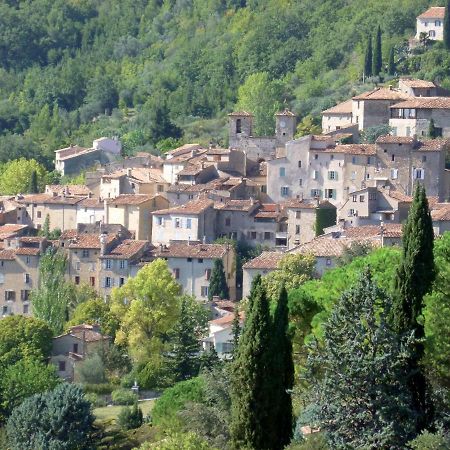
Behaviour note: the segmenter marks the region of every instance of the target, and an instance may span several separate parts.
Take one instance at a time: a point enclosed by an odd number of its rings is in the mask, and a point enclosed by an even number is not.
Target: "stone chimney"
[[[103,233],[101,233],[99,237],[100,241],[100,255],[103,256],[106,254],[107,235],[104,231]]]
[[[131,177],[132,175],[132,168],[127,168],[126,172],[128,177]]]

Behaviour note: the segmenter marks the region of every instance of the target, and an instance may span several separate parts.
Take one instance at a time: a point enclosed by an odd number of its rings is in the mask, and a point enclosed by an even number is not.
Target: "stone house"
[[[189,202],[185,204],[167,209],[156,211],[152,213],[152,235],[151,240],[154,245],[159,244],[168,244],[174,241],[198,241],[213,242],[216,236],[215,227],[215,221],[216,213],[213,207],[214,202],[206,198],[201,198]]]
[[[432,97],[443,96],[447,95],[447,92],[431,81],[409,78],[411,77],[403,77],[399,79],[398,85],[398,89],[402,92],[411,97]]]
[[[48,245],[46,238],[32,237],[16,237],[11,239],[6,239],[3,244],[3,248],[0,252],[0,305],[2,317],[9,315],[31,315],[30,294],[32,289],[37,288],[38,284],[39,270],[39,261],[41,256],[45,251]]]
[[[415,40],[419,40],[422,33],[426,34],[430,40],[443,41],[443,28],[445,13],[445,7],[437,7],[433,6],[417,17],[416,32]]]
[[[60,196],[64,195],[68,197],[79,197],[84,198],[92,196],[92,192],[87,186],[83,185],[45,185],[45,193],[54,196]]]
[[[163,176],[166,181],[171,184],[175,184],[178,180],[178,174],[189,166],[196,166],[206,159],[206,152],[208,151],[197,144],[189,144],[189,145],[181,147],[172,151],[173,152],[167,154],[167,158],[163,164]],[[204,179],[202,176],[202,180],[198,183],[203,183],[209,181],[209,179]]]
[[[178,283],[182,286],[183,292],[205,302],[208,300],[209,284],[211,275],[215,259],[221,259],[222,260],[227,283],[229,290],[230,300],[236,300],[236,257],[234,249],[231,245],[225,244],[207,244],[195,242],[187,242],[183,243],[173,243],[169,245],[158,245],[151,253],[152,258],[162,258],[166,260],[169,267]]]
[[[76,215],[77,224],[86,224],[105,223],[105,217],[104,202],[98,198],[88,197],[80,201],[77,205],[77,217]]]
[[[160,195],[136,194],[122,194],[113,199],[105,200],[105,224],[121,224],[131,232],[134,233],[135,239],[142,240],[150,240],[152,236],[152,212],[160,210],[169,206],[168,200],[164,197]]]
[[[348,126],[352,124],[352,109],[353,111],[352,103],[351,99],[338,104],[337,105],[322,112],[322,127],[323,133],[339,130]]]
[[[450,231],[450,203],[438,203],[434,205],[431,211],[432,220],[434,232],[436,236],[442,235],[444,233]]]
[[[56,366],[57,374],[66,381],[71,382],[78,382],[77,376],[76,367],[84,363],[87,357],[96,353],[100,353],[108,348],[110,344],[111,337],[101,334],[98,325],[91,325],[84,324],[71,327],[68,331],[61,335],[53,338],[50,362]]]
[[[429,130],[430,120],[433,119],[437,135],[443,137],[450,137],[450,97],[419,97],[390,105],[390,112],[391,111],[389,123],[393,130],[393,134],[400,136],[428,136]]]

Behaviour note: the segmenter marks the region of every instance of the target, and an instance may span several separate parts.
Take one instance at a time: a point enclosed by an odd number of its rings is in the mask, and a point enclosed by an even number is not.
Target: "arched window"
[[[237,119],[236,122],[236,133],[241,133],[242,131],[242,126],[241,119]]]

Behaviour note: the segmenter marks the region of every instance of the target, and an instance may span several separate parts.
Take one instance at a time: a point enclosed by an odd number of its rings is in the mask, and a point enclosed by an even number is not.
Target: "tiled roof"
[[[347,144],[345,145],[337,145],[333,148],[329,148],[322,151],[328,153],[342,153],[354,155],[376,155],[376,144]]]
[[[131,258],[137,254],[141,251],[147,246],[149,245],[149,241],[140,240],[133,240],[125,240],[114,248],[108,253],[101,257],[103,258],[120,259],[127,259]]]
[[[395,104],[390,107],[392,109],[434,109],[450,109],[450,97],[415,97],[412,99],[401,102]]]
[[[99,234],[89,234],[81,233],[76,235],[70,243],[69,246],[70,249],[100,249],[101,245],[100,244],[100,238]],[[106,241],[107,245],[111,243],[115,238],[115,235],[107,234],[106,237]]]
[[[444,147],[450,143],[450,140],[444,139],[429,139],[427,140],[423,140],[418,142],[415,148],[415,150],[422,151],[441,151]]]
[[[101,340],[109,340],[110,337],[102,334],[94,329],[94,326],[90,325],[83,324],[78,326],[71,327],[67,334],[74,336],[78,338],[87,342],[93,342]]]
[[[418,18],[423,19],[435,19],[435,18],[444,20],[445,14],[445,7],[431,7],[423,13],[418,16]]]
[[[288,109],[284,109],[283,111],[279,112],[276,113],[275,116],[283,116],[296,117],[296,114],[291,111]]]
[[[247,212],[251,210],[254,206],[259,204],[259,201],[254,200],[250,199],[248,200],[229,200],[224,203],[215,203],[215,209],[229,211],[243,211]]]
[[[231,325],[234,319],[235,315],[234,313],[229,313],[231,314],[226,314],[226,315],[217,319],[213,320],[208,323],[211,325],[222,326],[226,326]],[[240,311],[239,314],[240,319],[241,323],[245,318],[245,314],[244,311]]]
[[[207,259],[216,258],[221,258],[227,253],[227,245],[225,244],[182,243],[174,243],[164,247],[159,246],[152,252],[155,257],[192,258],[203,258]]]
[[[323,111],[322,114],[326,115],[331,114],[347,114],[347,115],[352,113],[352,99],[345,101],[334,106],[328,109]]]
[[[381,143],[392,144],[412,144],[415,142],[415,138],[413,137],[399,136],[387,135],[383,135],[385,136],[381,136],[376,139],[376,143],[381,144]]]
[[[67,230],[63,231],[60,237],[61,240],[65,240],[75,238],[78,234],[77,230],[75,229],[70,229],[72,230]]]
[[[103,175],[101,179],[118,179],[122,177],[127,176],[133,181],[140,183],[155,183],[153,182],[166,183],[161,170],[153,168],[132,168],[130,169],[120,169],[108,174]]]
[[[316,257],[337,257],[341,256],[344,250],[352,241],[351,239],[340,238],[322,237],[317,237],[311,241],[300,245],[289,251],[292,253],[311,254]]]
[[[113,199],[108,199],[106,203],[113,205],[138,205],[149,201],[154,198],[154,196],[145,194],[122,194]]]
[[[82,200],[80,197],[55,196],[48,194],[32,194],[26,195],[20,197],[17,201],[20,203],[53,204],[60,204],[75,205]]]
[[[436,204],[435,207],[436,208],[431,211],[432,220],[435,221],[450,221],[450,203],[442,203],[440,204]]]
[[[26,245],[35,244],[39,244],[46,239],[45,237],[35,236],[24,236],[19,238],[19,242],[20,242]]]
[[[283,207],[293,209],[314,209],[317,207],[317,203],[309,201],[296,199],[290,199],[285,201],[285,202],[280,205]]]
[[[78,206],[88,208],[96,208],[103,209],[104,205],[104,204],[100,199],[96,198],[85,198],[78,203]]]
[[[285,253],[270,251],[264,251],[257,257],[245,263],[243,266],[244,269],[261,269],[274,270],[278,269],[278,264],[285,255]]]
[[[238,112],[233,112],[228,114],[228,116],[240,116],[249,117],[253,117],[253,114],[250,113],[245,111],[236,111]]]
[[[353,100],[406,100],[412,98],[408,95],[403,93],[398,90],[384,87],[380,87],[373,90],[365,92],[354,97],[353,96]]]
[[[36,256],[40,254],[40,250],[39,248],[31,247],[20,247],[15,250],[15,251],[17,255],[25,255]]]
[[[346,228],[343,232],[346,238],[354,239],[364,239],[373,237],[377,236],[381,236],[381,226],[377,225],[363,225],[365,226],[352,227]],[[386,237],[402,237],[402,224],[397,224],[385,223],[383,227],[383,235]]]
[[[55,153],[59,154],[59,159],[65,159],[69,157],[71,157],[75,155],[87,152],[94,149],[82,147],[76,145],[71,146],[66,148],[60,149],[55,151]]]
[[[412,197],[406,195],[399,191],[395,190],[389,190],[387,195],[390,197],[395,199],[401,202],[410,203],[412,202]]]
[[[193,200],[183,205],[178,206],[154,212],[153,214],[161,215],[174,214],[199,214],[203,212],[214,205],[212,200],[202,198],[202,199]]]
[[[83,185],[46,185],[46,192],[54,192],[60,195],[64,193],[69,196],[88,196],[91,191],[87,186]]]
[[[203,149],[203,148],[200,144],[196,143],[188,143],[190,144],[185,144],[181,146],[167,152],[166,151],[166,155],[172,155],[181,154],[189,152],[193,150]]]
[[[14,260],[15,258],[15,250],[11,249],[7,249],[5,250],[0,250],[0,260]]]
[[[29,227],[27,225],[15,224],[6,224],[1,226],[0,227],[0,240],[3,240],[14,236],[21,231]]]
[[[176,175],[181,176],[194,176],[200,174],[205,168],[200,165],[197,165],[189,164]]]
[[[193,164],[197,162],[201,162],[202,160],[206,160],[206,156],[207,150],[205,149],[199,149],[194,151],[193,149],[194,155],[190,154],[193,152],[187,152],[182,154],[178,154],[169,159],[165,160],[164,163],[166,165],[189,163]]]
[[[280,212],[278,204],[272,204],[264,203],[266,204],[261,204],[261,205],[257,213],[256,213],[254,217],[257,218],[276,218],[279,216]]]
[[[432,88],[436,87],[435,83],[430,81],[417,79],[404,78],[400,78],[400,81],[404,84],[412,88]]]
[[[207,152],[208,155],[226,155],[230,154],[231,150],[232,149],[218,148],[209,148]]]

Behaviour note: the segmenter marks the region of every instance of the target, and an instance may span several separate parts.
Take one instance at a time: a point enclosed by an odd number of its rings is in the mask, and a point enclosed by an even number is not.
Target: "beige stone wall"
[[[324,133],[326,132],[335,131],[352,124],[352,114],[322,114],[322,129]]]
[[[290,249],[297,245],[311,241],[315,236],[316,209],[292,209],[287,209],[288,222],[288,226],[287,230],[288,234],[288,249]]]

